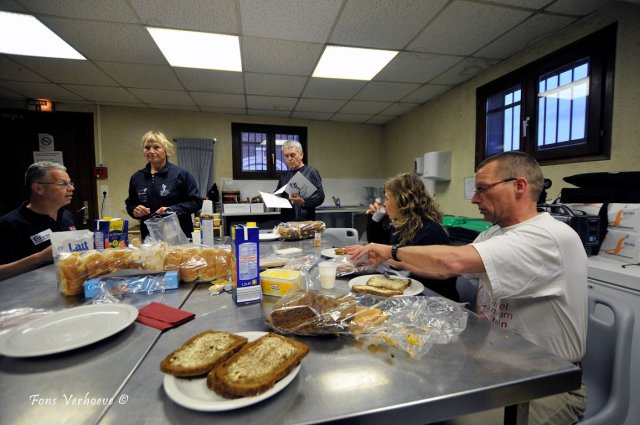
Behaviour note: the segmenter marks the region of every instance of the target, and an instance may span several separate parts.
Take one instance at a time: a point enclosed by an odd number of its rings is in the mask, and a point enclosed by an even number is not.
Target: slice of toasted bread
[[[161,362],[160,367],[163,372],[180,377],[188,377],[202,375],[210,372],[213,368],[227,359],[239,350],[247,343],[248,339],[244,337],[229,333],[220,331],[206,331],[192,337],[179,348],[171,353]]]
[[[383,276],[373,276],[367,280],[366,284],[373,287],[404,291],[411,283],[411,280],[408,278],[387,278]]]
[[[396,290],[383,288],[379,288],[367,285],[353,285],[351,288],[352,292],[364,294],[369,294],[378,296],[383,297],[389,297],[401,295],[405,292],[402,290]]]
[[[228,398],[251,396],[263,393],[274,386],[276,382],[283,378],[298,365],[301,360],[309,351],[309,347],[305,344],[296,340],[273,333],[269,333],[248,344],[234,355],[212,370],[207,377],[207,386],[221,396]]]

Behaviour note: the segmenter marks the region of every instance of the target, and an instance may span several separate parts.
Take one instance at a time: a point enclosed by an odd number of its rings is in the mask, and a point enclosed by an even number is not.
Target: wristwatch
[[[396,261],[400,261],[398,257],[397,256],[397,252],[399,247],[398,244],[394,244],[391,248],[391,258]]]

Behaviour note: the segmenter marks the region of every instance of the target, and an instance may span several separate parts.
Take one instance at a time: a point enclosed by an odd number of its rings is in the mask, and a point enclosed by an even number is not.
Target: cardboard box
[[[607,214],[608,212],[608,225],[610,228],[614,228],[622,230],[630,230],[637,233],[640,233],[640,204],[629,204],[613,203],[608,206]]]
[[[265,203],[251,203],[250,206],[250,212],[253,213],[260,213],[264,212],[265,205],[263,204]]]
[[[640,248],[639,244],[640,240],[640,234],[633,232],[620,230],[616,230],[609,228],[600,248],[598,255],[625,262],[626,263],[635,263],[640,262]]]
[[[280,297],[284,296],[294,285],[300,285],[303,283],[302,272],[300,271],[280,269],[269,269],[260,273],[262,292],[265,295]]]
[[[94,233],[94,239],[95,249],[103,249],[128,246],[128,220],[119,218],[105,217],[102,219],[95,220]]]
[[[235,265],[234,275],[235,277],[235,283],[232,294],[234,301],[238,304],[244,304],[256,302],[260,302],[262,298],[262,293],[260,281],[259,256],[259,228],[241,225],[233,226]]]
[[[237,214],[250,214],[251,212],[251,204],[246,203],[242,204],[243,203],[238,203],[236,204],[223,204],[223,207],[224,213]]]

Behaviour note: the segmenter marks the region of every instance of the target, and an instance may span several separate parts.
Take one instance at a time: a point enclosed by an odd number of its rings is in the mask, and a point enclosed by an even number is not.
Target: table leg
[[[529,402],[525,402],[514,405],[505,406],[504,423],[506,425],[528,425]]]

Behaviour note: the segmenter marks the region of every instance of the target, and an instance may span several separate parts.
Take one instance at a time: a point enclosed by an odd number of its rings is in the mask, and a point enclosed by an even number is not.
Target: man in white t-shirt
[[[495,225],[481,234],[472,244],[461,246],[411,246],[403,247],[374,244],[350,247],[346,250],[355,260],[367,254],[371,264],[402,262],[404,268],[416,274],[442,279],[464,274],[478,281],[478,297],[475,312],[497,326],[512,330],[526,339],[571,362],[578,363],[583,357],[586,346],[587,316],[587,258],[579,236],[570,226],[556,220],[547,213],[537,213],[537,201],[543,188],[543,178],[540,166],[530,155],[519,152],[504,152],[488,158],[479,165],[475,180],[476,188],[472,201],[479,209],[484,218]],[[529,424],[570,424],[582,419],[586,405],[586,391],[583,384],[582,389],[531,401],[529,413]]]

